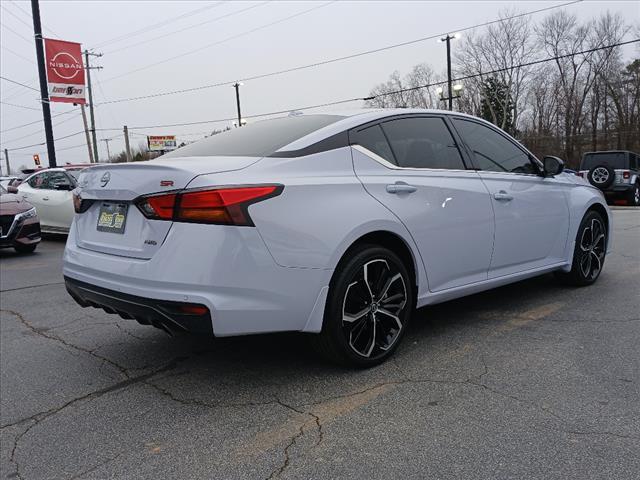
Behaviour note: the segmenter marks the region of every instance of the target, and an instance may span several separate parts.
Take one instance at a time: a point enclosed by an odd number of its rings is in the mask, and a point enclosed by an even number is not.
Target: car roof
[[[366,109],[339,111],[330,111],[316,112],[308,115],[329,115],[342,116],[343,118],[323,128],[319,129],[284,146],[277,151],[280,152],[302,149],[334,135],[370,122],[399,115],[428,114],[446,115],[471,118],[488,124],[495,127],[487,121],[465,114],[446,110],[432,109],[399,108],[389,109],[378,108],[380,109]]]
[[[603,155],[609,153],[631,153],[635,155],[639,155],[635,152],[630,151],[632,150],[598,150],[594,152],[585,152],[585,155]]]

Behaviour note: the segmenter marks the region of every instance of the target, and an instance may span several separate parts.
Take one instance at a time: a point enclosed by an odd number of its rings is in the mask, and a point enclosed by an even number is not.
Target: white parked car
[[[281,331],[312,332],[318,349],[334,360],[358,366],[376,365],[392,354],[405,332],[414,308],[441,302],[549,272],[577,285],[589,285],[599,277],[610,241],[611,218],[602,194],[577,176],[562,173],[563,161],[551,156],[540,161],[512,138],[484,120],[450,112],[408,109],[364,111],[348,114],[302,115],[263,121],[204,139],[149,162],[94,167],[81,175],[74,220],[64,255],[64,273],[67,289],[80,305],[98,307],[169,331],[184,330],[224,336]]]
[[[71,225],[74,215],[72,190],[76,187],[77,177],[85,167],[62,167],[41,170],[24,179],[17,188],[17,193],[34,206],[40,218],[42,233],[67,233]]]

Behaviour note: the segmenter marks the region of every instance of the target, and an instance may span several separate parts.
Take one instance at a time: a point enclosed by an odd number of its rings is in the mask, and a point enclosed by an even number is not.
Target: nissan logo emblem
[[[111,177],[110,172],[105,172],[101,178],[100,180],[102,188],[103,187],[105,187],[108,183],[109,182]]]

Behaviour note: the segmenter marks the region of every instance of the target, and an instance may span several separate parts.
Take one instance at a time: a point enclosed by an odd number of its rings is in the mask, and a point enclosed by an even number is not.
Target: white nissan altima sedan
[[[576,285],[591,285],[600,275],[610,243],[611,217],[602,194],[577,176],[562,173],[564,163],[555,157],[537,158],[507,134],[481,119],[442,110],[369,110],[339,114],[300,115],[267,120],[206,138],[150,162],[93,167],[82,174],[75,195],[75,216],[64,255],[64,274],[68,291],[80,305],[97,307],[169,331],[188,331],[224,336],[283,331],[313,332],[317,349],[333,360],[356,366],[373,366],[390,356],[400,343],[415,307],[437,303],[553,271],[563,280]]]

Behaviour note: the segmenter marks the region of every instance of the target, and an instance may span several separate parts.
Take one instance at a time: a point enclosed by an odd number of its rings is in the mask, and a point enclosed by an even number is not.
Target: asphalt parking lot
[[[55,238],[44,241],[33,256],[0,251],[1,478],[43,479],[110,478],[216,479],[331,478],[442,478],[637,479],[640,466],[640,209],[621,207],[614,210],[614,245],[598,284],[581,290],[559,286],[550,275],[418,311],[397,355],[383,366],[364,371],[345,370],[326,364],[311,353],[301,335],[288,334],[212,340],[187,336],[172,338],[158,330],[93,309],[80,309],[65,292],[60,271],[64,239]]]

